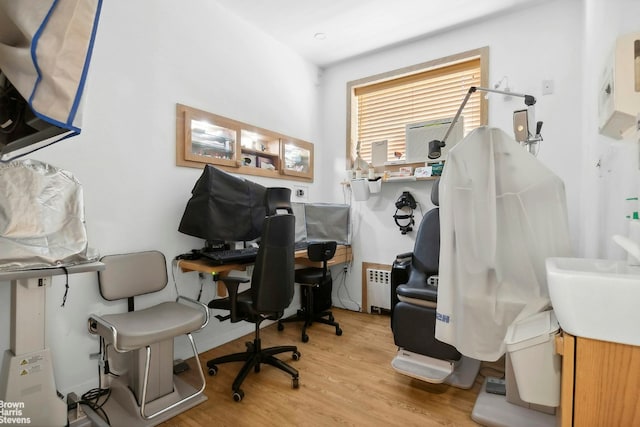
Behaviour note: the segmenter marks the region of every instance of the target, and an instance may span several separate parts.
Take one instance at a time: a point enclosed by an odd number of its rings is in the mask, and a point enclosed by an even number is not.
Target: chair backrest
[[[317,262],[322,262],[322,283],[324,283],[326,279],[327,273],[327,261],[331,259],[335,254],[337,246],[337,241],[323,241],[321,242],[313,242],[308,245],[307,250],[307,256],[310,261]]]
[[[269,216],[275,215],[281,211],[292,214],[293,212],[290,200],[291,192],[290,188],[278,187],[268,187],[265,192],[265,201],[266,215]]]
[[[431,200],[435,207],[427,212],[421,221],[416,237],[412,260],[412,275],[414,270],[427,276],[437,274],[439,266],[440,239],[439,200],[439,194],[438,190],[439,184],[439,179],[432,184]]]
[[[265,217],[263,225],[261,240],[254,267],[251,283],[253,305],[256,312],[261,313],[279,313],[289,306],[293,298],[294,292],[295,251],[294,247],[295,235],[295,217],[290,213]]]
[[[105,264],[105,269],[98,274],[100,292],[103,298],[110,301],[129,298],[162,290],[168,282],[165,256],[160,251],[147,251],[134,253],[103,256],[100,261]]]
[[[321,242],[313,242],[308,244],[307,251],[307,255],[309,260],[315,262],[325,262],[331,259],[335,254],[337,246],[337,241],[323,241]]]

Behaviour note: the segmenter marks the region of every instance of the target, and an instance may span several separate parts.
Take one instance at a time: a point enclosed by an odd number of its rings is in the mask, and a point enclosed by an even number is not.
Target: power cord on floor
[[[340,289],[344,289],[347,295],[348,302],[356,306],[358,312],[361,311],[361,306],[353,299],[349,293],[348,287],[346,285],[346,278],[347,272],[349,267],[345,265],[338,275],[337,280],[339,282],[338,289],[336,294],[339,300],[343,307],[347,308],[347,306],[340,295]]]
[[[89,407],[95,412],[102,418],[103,418],[108,425],[111,425],[109,418],[103,408],[104,405],[108,400],[111,394],[111,389],[104,389],[99,387],[90,390],[82,395],[81,399],[78,403]],[[99,402],[100,398],[106,396],[103,402]]]
[[[111,388],[102,388],[102,371],[101,373],[102,364],[98,363],[98,387],[90,390],[83,394],[78,402],[78,404],[86,405],[99,415],[108,425],[111,425],[109,418],[103,407],[108,400],[111,394]],[[107,347],[103,337],[100,337],[99,344],[99,353],[102,358],[107,359]],[[106,374],[112,374],[108,370],[108,361],[105,361]],[[104,396],[106,396],[102,402],[99,400]]]

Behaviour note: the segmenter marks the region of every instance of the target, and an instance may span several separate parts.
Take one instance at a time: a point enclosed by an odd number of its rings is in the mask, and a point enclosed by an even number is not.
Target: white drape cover
[[[495,361],[505,353],[504,340],[508,326],[518,317],[524,317],[544,309],[550,303],[546,281],[545,258],[553,256],[570,256],[571,250],[564,186],[562,181],[503,131],[482,127],[473,131],[449,153],[440,185],[441,251],[440,256],[436,332],[436,338],[454,346],[464,355],[480,360]]]
[[[0,68],[20,93],[29,103],[35,114],[42,119],[57,126],[79,133],[81,118],[81,100],[95,35],[102,0],[0,0]]]

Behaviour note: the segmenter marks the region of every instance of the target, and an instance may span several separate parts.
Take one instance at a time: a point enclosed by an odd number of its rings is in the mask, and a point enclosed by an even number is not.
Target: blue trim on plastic
[[[35,110],[32,103],[37,87],[42,79],[41,71],[36,56],[36,50],[38,41],[59,1],[60,0],[54,0],[51,7],[42,23],[34,35],[30,50],[33,63],[38,77],[37,78],[28,101],[30,108],[37,117],[49,123],[62,128],[74,131],[76,136],[82,131],[78,126],[73,126],[73,121],[75,118],[85,84],[97,29],[102,4],[102,0],[98,0],[91,37],[82,74],[71,110],[67,118],[67,122],[65,123],[44,115]]]

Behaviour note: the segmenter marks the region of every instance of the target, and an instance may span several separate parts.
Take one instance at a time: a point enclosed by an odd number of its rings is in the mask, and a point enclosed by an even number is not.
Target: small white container
[[[370,193],[379,193],[381,190],[382,184],[382,180],[380,177],[377,179],[369,179],[368,181],[368,185]]]
[[[361,178],[359,179],[355,179],[351,181],[351,186],[353,195],[355,201],[364,201],[369,199],[370,191],[369,192],[368,180],[365,178]]]
[[[505,339],[506,346],[512,362],[520,398],[526,402],[553,407],[559,406],[560,400],[561,358],[555,351],[554,338],[559,332],[559,325],[553,311],[545,311],[515,322],[509,326]]]

